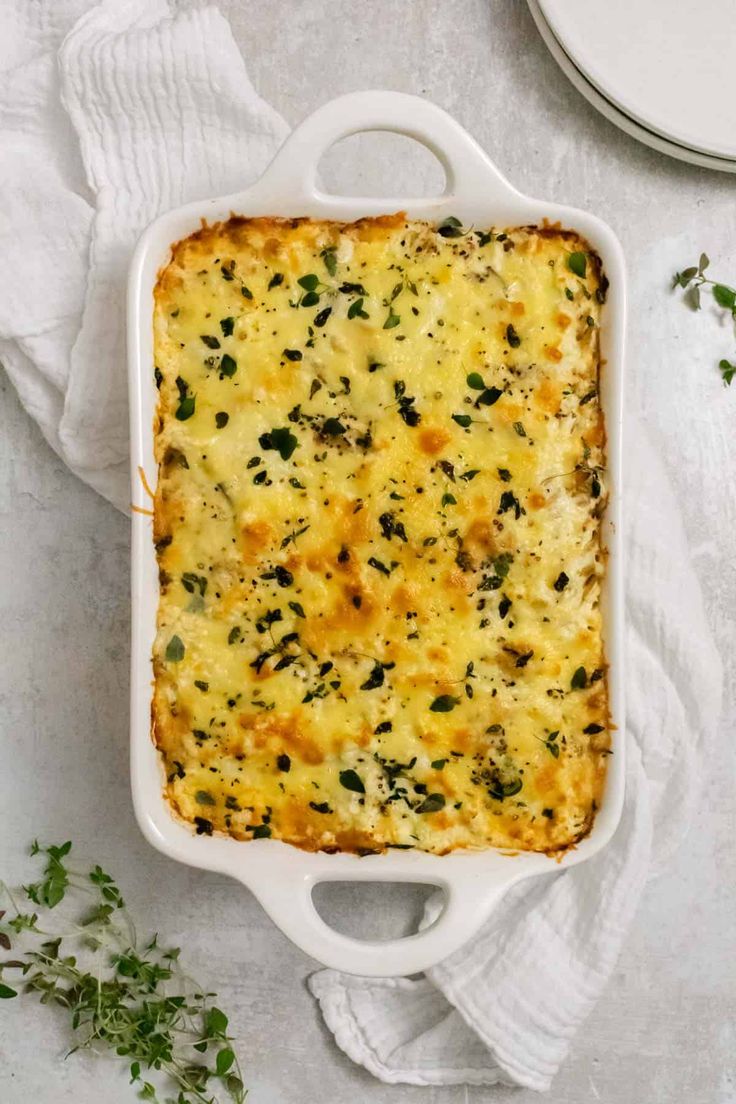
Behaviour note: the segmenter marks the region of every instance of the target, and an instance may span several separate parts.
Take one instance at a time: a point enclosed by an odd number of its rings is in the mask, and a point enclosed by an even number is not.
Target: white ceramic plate
[[[736,172],[736,159],[715,157],[669,140],[642,125],[621,110],[603,95],[585,76],[559,42],[545,18],[537,0],[527,0],[530,11],[540,33],[550,51],[564,73],[577,89],[600,113],[621,130],[657,151],[685,162],[718,171]]]
[[[141,468],[151,486],[157,481],[152,429],[157,400],[153,369],[152,298],[158,269],[170,259],[170,245],[199,228],[202,218],[212,223],[232,214],[323,217],[344,220],[404,210],[412,217],[440,221],[452,213],[466,224],[506,226],[559,222],[582,233],[601,257],[611,285],[601,322],[602,355],[605,362],[601,393],[607,421],[610,498],[603,533],[610,554],[603,599],[613,733],[604,800],[590,835],[558,860],[536,853],[458,852],[443,856],[395,849],[379,855],[307,853],[274,839],[247,841],[194,835],[189,826],[175,820],[163,796],[163,771],[150,732],[152,654],[158,597],[157,569],[150,517],[134,512],[132,527],[132,580],[131,767],[133,797],[138,822],[149,841],[167,855],[194,866],[226,873],[247,885],[280,928],[309,955],[334,968],[368,976],[398,976],[423,971],[453,953],[477,931],[505,890],[525,876],[556,872],[587,859],[607,843],[618,824],[624,791],[623,613],[620,544],[620,484],[623,355],[625,326],[625,272],[621,246],[608,226],[590,213],[522,196],[503,177],[474,140],[445,112],[421,98],[390,92],[376,91],[350,94],[326,104],[295,129],[258,183],[242,193],[192,204],[159,217],[143,234],[131,264],[128,304],[132,487],[134,505],[149,506],[142,489]],[[323,193],[317,186],[317,166],[324,152],[342,138],[366,130],[390,131],[414,138],[436,154],[446,172],[445,192],[436,198],[348,198]],[[447,896],[444,910],[430,927],[402,940],[363,942],[335,932],[320,917],[311,898],[314,885],[323,880],[415,882],[439,885]]]
[[[615,0],[538,0],[541,11],[568,56],[603,96],[644,127],[679,145],[721,158],[736,158],[736,127],[733,122],[736,99],[736,8],[732,0]]]

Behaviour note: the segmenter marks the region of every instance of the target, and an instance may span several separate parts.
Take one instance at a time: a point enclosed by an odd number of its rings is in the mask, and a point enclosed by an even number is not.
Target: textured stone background
[[[68,473],[47,447],[0,376],[0,614],[4,628],[0,752],[0,875],[14,879],[28,875],[22,850],[36,833],[46,840],[73,836],[85,858],[98,860],[118,875],[142,929],[159,930],[184,947],[194,973],[216,987],[239,1035],[252,1104],[343,1104],[352,1097],[364,1104],[532,1104],[534,1094],[504,1089],[422,1089],[381,1085],[340,1055],[322,1026],[302,980],[315,966],[278,933],[246,891],[222,877],[186,869],[159,856],[144,842],[133,820],[127,781],[128,606],[128,526],[126,520]],[[736,281],[736,178],[681,165],[635,143],[597,115],[560,74],[538,36],[522,0],[362,0],[271,0],[222,0],[256,87],[292,123],[335,94],[368,86],[423,93],[453,113],[485,146],[514,184],[526,192],[590,208],[614,225],[626,249],[633,280],[629,400],[644,416],[665,457],[679,493],[712,623],[734,679],[736,595],[733,550],[736,528],[736,390],[723,390],[713,363],[734,351],[733,335],[710,315],[690,316],[667,290],[670,273],[707,249],[724,280]],[[552,1104],[734,1104],[736,1100],[736,969],[732,935],[736,890],[733,799],[734,700],[730,696],[700,815],[667,872],[650,883],[619,967],[604,998],[579,1036],[547,1100]],[[125,1104],[133,1097],[116,1066],[77,1057],[61,1062],[67,1036],[47,1009],[7,1005],[0,1012],[0,1100],[5,1104]],[[348,139],[325,159],[324,176],[334,191],[429,194],[442,178],[431,155],[393,136]],[[352,890],[337,886],[321,897],[336,925],[362,934],[399,932],[414,920],[421,898],[399,889]]]

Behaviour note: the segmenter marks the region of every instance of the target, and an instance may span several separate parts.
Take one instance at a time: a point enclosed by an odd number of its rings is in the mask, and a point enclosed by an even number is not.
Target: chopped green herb
[[[305,291],[314,291],[318,287],[320,282],[318,276],[315,274],[307,274],[296,281]]]
[[[496,387],[492,387],[483,390],[477,400],[477,404],[489,406],[495,404],[503,394],[502,390]]]
[[[383,324],[383,329],[386,330],[394,328],[400,324],[400,316],[394,312],[392,307],[389,307],[389,312],[387,317]]]
[[[514,558],[513,554],[509,552],[505,552],[498,555],[493,561],[493,565],[496,572],[501,578],[506,578],[508,575],[510,567],[513,562]]]
[[[337,264],[336,251],[336,247],[327,247],[321,251],[321,256],[324,262],[326,268],[329,274],[334,277],[336,273]]]
[[[440,793],[430,793],[416,809],[416,812],[422,814],[433,813],[441,810],[445,807],[446,799],[444,795]]]
[[[230,378],[234,375],[237,369],[237,362],[231,355],[226,353],[222,357],[220,363],[220,371],[223,376]]]
[[[439,759],[431,762],[431,768],[437,770],[442,771],[448,760],[446,759]]]
[[[437,697],[433,700],[429,707],[431,712],[445,713],[450,712],[460,703],[461,699],[448,694],[444,694]]]
[[[294,612],[296,616],[305,620],[306,616],[303,607],[300,602],[294,601],[289,601],[288,605],[290,609]]]
[[[181,580],[185,590],[192,595],[195,591],[195,589],[199,591],[200,596],[204,597],[207,589],[208,581],[205,576],[199,576],[190,572],[186,572],[182,574]]]
[[[387,576],[390,576],[391,572],[389,568],[381,561],[374,557],[369,557],[368,564],[381,573]]]
[[[457,501],[454,495],[448,492],[443,494],[441,501],[441,505],[443,508],[448,505],[455,505]]]
[[[273,569],[261,574],[260,578],[264,580],[269,580],[274,579],[280,587],[284,588],[292,585],[294,580],[293,574],[281,564],[276,564]],[[279,620],[281,619],[279,614]]]
[[[523,783],[520,777],[506,782],[500,780],[494,781],[489,791],[490,796],[501,801],[508,797],[514,796],[521,791]]]
[[[360,687],[361,690],[370,690],[378,688],[384,684],[385,678],[384,674],[385,666],[379,661],[375,661],[369,677]]]
[[[288,360],[292,362],[302,361],[303,355],[300,350],[292,349],[283,349],[283,356]]]
[[[229,413],[220,411],[215,414],[215,423],[217,428],[220,429],[224,428],[228,424],[229,418]]]
[[[305,533],[310,527],[308,524],[287,534],[282,540],[280,546],[281,549],[285,548],[291,543],[296,544],[297,539]]]
[[[509,323],[506,329],[506,338],[507,342],[511,348],[518,348],[521,343],[521,339],[515,329],[514,324]]]
[[[200,335],[203,343],[209,348],[215,350],[220,348],[220,342],[218,338],[214,336],[210,335]]]
[[[571,679],[571,689],[585,689],[588,683],[586,669],[581,666],[576,669]]]
[[[178,635],[173,635],[169,641],[165,653],[165,658],[167,662],[179,662],[184,659],[185,651],[185,646]]]
[[[314,321],[314,325],[319,328],[323,327],[326,323],[332,312],[332,307],[326,307],[315,316]]]
[[[587,258],[584,252],[575,251],[569,254],[567,260],[568,268],[576,275],[582,279],[586,278],[587,266]]]
[[[403,522],[396,521],[394,512],[388,511],[380,515],[378,519],[381,528],[382,536],[390,541],[394,535],[405,544],[408,539]]]
[[[464,232],[461,221],[453,216],[447,216],[440,224],[437,228],[437,233],[446,238],[456,238],[462,236]]]
[[[224,337],[231,336],[234,330],[235,321],[234,317],[230,316],[220,320],[220,326]]]
[[[504,482],[510,482],[512,477],[511,473],[508,469],[502,468],[497,468],[497,472],[500,479]]]
[[[347,318],[350,319],[357,317],[364,319],[370,318],[368,314],[363,308],[364,306],[364,300],[361,296],[353,302],[348,309],[347,314]]]
[[[465,429],[471,425],[472,419],[470,415],[454,414],[452,416],[452,420]]]
[[[175,379],[179,395],[179,404],[175,414],[176,418],[181,421],[187,420],[194,413],[195,405],[195,396],[189,394],[189,386],[183,378],[179,376]]]
[[[527,437],[526,431],[523,424],[519,421],[513,423],[513,427],[518,436],[523,438]]]
[[[283,273],[275,273],[270,280],[268,286],[268,291],[283,284],[284,280],[284,276]]]
[[[545,746],[550,753],[555,758],[559,758],[560,752],[560,748],[558,743],[559,731],[550,732],[544,741]]]
[[[295,435],[286,427],[276,428],[259,436],[259,445],[265,450],[273,450],[278,451],[283,460],[289,460],[299,443]]]
[[[341,785],[346,789],[350,791],[362,794],[366,793],[364,783],[355,770],[351,769],[347,769],[339,772],[339,780]]]
[[[398,412],[403,421],[410,427],[415,427],[421,420],[420,413],[414,409],[415,397],[406,395],[406,383],[402,380],[398,380],[394,382],[394,394],[398,404]]]
[[[175,413],[176,419],[182,421],[187,420],[194,414],[195,406],[195,395],[188,395],[180,400],[180,402]]]
[[[554,589],[558,592],[562,592],[565,589],[569,582],[569,578],[563,570],[556,579],[553,585]]]
[[[466,380],[467,385],[472,389],[481,391],[485,389],[485,384],[481,375],[476,372],[472,372],[467,375]]]
[[[521,516],[526,513],[525,509],[521,506],[519,501],[512,491],[504,491],[501,496],[497,513],[501,515],[513,509],[515,518],[517,521]]]
[[[338,418],[330,417],[325,420],[322,427],[322,432],[327,434],[329,436],[340,436],[346,433],[346,427]]]

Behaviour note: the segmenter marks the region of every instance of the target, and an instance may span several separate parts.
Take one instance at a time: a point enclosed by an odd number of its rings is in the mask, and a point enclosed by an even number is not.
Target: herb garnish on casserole
[[[161,589],[155,650],[154,736],[165,762],[168,800],[201,834],[219,830],[243,839],[273,836],[308,849],[379,850],[391,845],[434,851],[495,846],[547,850],[568,846],[590,829],[606,770],[608,707],[599,600],[604,563],[599,524],[605,500],[605,430],[598,392],[600,311],[607,285],[596,258],[576,234],[552,228],[472,229],[451,218],[436,226],[397,215],[345,224],[326,221],[232,218],[179,242],[158,281],[155,299],[155,368],[159,394],[155,528]]]

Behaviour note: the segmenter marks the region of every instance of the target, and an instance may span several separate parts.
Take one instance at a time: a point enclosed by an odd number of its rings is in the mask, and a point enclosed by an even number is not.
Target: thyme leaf
[[[710,287],[716,305],[730,314],[736,328],[736,288],[713,280],[704,275],[710,263],[707,254],[701,253],[698,264],[686,268],[676,273],[673,278],[673,289],[684,289],[686,303],[695,311],[701,309],[701,288]],[[717,364],[724,384],[729,386],[736,375],[736,365],[723,357]]]

